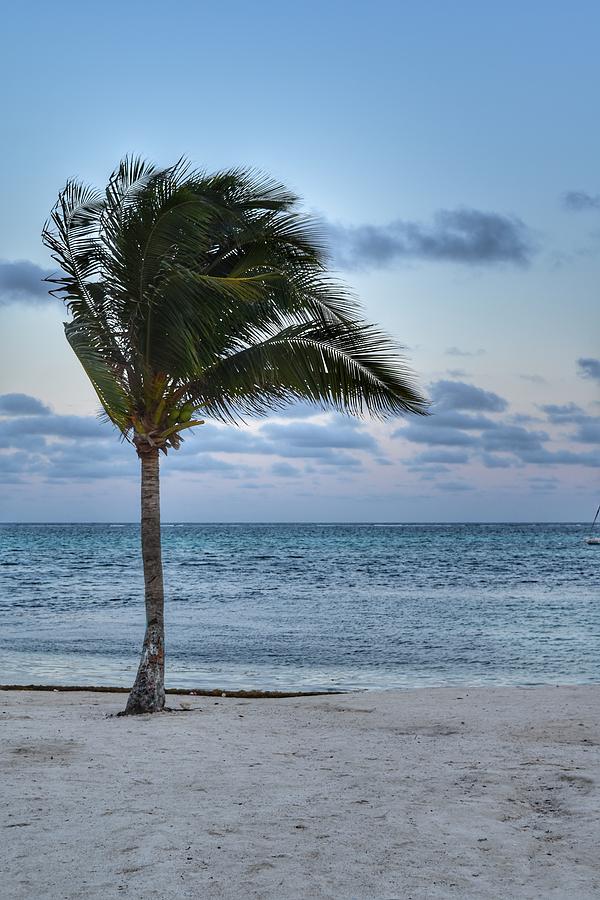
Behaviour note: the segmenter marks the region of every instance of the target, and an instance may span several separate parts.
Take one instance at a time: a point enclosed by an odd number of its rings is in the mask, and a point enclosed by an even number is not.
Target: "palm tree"
[[[124,712],[129,714],[159,711],[164,707],[164,600],[159,509],[159,453],[179,448],[184,430],[200,424],[197,413],[236,425],[247,415],[260,415],[299,399],[359,416],[368,413],[380,417],[409,413],[425,414],[427,404],[391,339],[361,320],[355,303],[327,274],[325,253],[316,224],[297,211],[297,198],[279,184],[252,171],[234,170],[210,174],[195,171],[183,160],[163,170],[137,158],[124,158],[103,192],[70,180],[60,194],[42,235],[60,268],[50,292],[65,300],[71,319],[65,325],[65,335],[94,387],[106,417],[135,448],[141,462],[141,539],[145,585],[146,629],[138,672]]]

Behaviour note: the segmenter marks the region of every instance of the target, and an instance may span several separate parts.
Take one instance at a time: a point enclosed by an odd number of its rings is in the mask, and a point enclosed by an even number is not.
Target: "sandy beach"
[[[112,716],[123,707],[123,694],[1,691],[3,895],[9,898],[242,898],[368,900],[427,898],[597,898],[600,894],[598,782],[600,778],[600,686],[579,687],[438,689],[265,700],[172,696],[168,700],[177,713],[123,719]]]

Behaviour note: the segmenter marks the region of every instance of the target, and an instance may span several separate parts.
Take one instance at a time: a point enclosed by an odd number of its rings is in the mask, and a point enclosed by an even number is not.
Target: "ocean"
[[[585,545],[586,526],[574,524],[351,524],[176,524],[163,526],[166,608],[167,687],[303,690],[389,688],[450,685],[573,683],[600,682],[600,548]],[[143,588],[138,526],[97,524],[25,525],[0,524],[0,683],[130,685],[134,677],[144,629]]]

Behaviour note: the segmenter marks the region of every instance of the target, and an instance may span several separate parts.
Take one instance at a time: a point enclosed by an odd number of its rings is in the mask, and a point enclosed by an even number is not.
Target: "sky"
[[[66,312],[39,281],[53,265],[40,240],[40,231],[58,192],[70,176],[102,187],[123,154],[138,153],[166,166],[183,154],[208,171],[240,165],[264,170],[297,192],[328,235],[333,269],[361,300],[366,316],[397,337],[433,404],[428,420],[360,421],[299,407],[240,428],[207,422],[163,462],[163,520],[176,521],[587,521],[600,501],[600,113],[598,100],[600,7],[594,2],[385,2],[223,3],[75,2],[11,4],[4,10],[0,78],[4,140],[0,187],[0,521],[136,521],[139,513],[138,462],[132,449],[97,419],[97,399],[62,335]]]

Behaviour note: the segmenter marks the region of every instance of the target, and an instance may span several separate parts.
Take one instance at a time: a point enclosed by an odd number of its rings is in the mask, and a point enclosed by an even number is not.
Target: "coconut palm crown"
[[[408,413],[425,414],[427,404],[394,342],[378,329],[363,322],[354,300],[327,274],[327,257],[317,224],[298,211],[298,199],[279,184],[253,171],[239,169],[209,174],[193,170],[185,160],[161,170],[139,158],[129,156],[112,175],[104,193],[71,180],[60,194],[42,237],[62,271],[51,279],[53,293],[65,300],[71,319],[65,325],[65,335],[94,387],[105,415],[135,448],[142,461],[142,550],[146,580],[147,631],[140,667],[126,712],[153,711],[164,707],[164,667],[158,490],[158,453],[179,448],[184,431],[200,423],[203,415],[234,424],[300,400],[355,415],[394,416]]]

